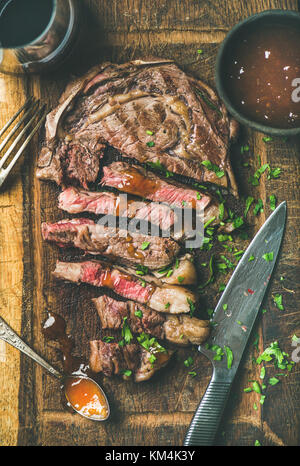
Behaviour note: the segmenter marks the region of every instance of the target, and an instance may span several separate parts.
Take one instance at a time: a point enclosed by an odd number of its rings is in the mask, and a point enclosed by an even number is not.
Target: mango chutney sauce
[[[242,32],[231,43],[223,63],[224,69],[224,83],[226,92],[236,110],[249,119],[266,126],[285,129],[300,127],[300,28],[293,25],[281,24],[273,22],[257,25]]]
[[[107,404],[105,399],[98,386],[90,379],[82,377],[67,377],[64,386],[65,392],[67,399],[77,412],[84,416],[94,420],[99,420],[107,418],[108,414]]]

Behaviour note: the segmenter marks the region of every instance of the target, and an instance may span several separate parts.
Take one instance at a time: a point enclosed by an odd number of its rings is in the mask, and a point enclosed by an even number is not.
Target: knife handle
[[[213,444],[220,421],[228,398],[232,382],[225,381],[219,378],[214,375],[194,415],[184,441],[184,446],[192,445],[211,446]]]

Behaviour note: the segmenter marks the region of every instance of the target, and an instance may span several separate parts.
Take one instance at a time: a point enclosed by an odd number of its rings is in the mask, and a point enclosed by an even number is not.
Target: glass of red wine
[[[79,36],[80,1],[76,0],[0,0],[0,72],[12,74],[39,73],[58,67],[69,56]]]

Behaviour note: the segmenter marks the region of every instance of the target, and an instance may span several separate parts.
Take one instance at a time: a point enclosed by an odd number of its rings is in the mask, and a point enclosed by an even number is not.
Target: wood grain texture
[[[16,350],[6,347],[7,362],[0,364],[0,387],[10,391],[9,402],[0,400],[0,445],[181,445],[188,425],[211,377],[211,364],[195,349],[180,349],[168,368],[147,383],[138,385],[118,379],[99,378],[110,399],[113,415],[109,422],[100,425],[63,411],[57,382],[22,355],[20,362]],[[299,445],[299,369],[274,387],[268,387],[265,405],[259,405],[257,393],[243,393],[250,380],[259,379],[259,367],[252,361],[271,341],[278,340],[282,349],[291,354],[291,336],[300,333],[297,287],[299,279],[299,253],[296,246],[299,235],[299,163],[300,141],[276,139],[266,145],[261,134],[243,129],[239,140],[232,149],[232,158],[241,196],[253,195],[256,199],[260,197],[265,205],[264,213],[251,218],[252,233],[261,226],[270,213],[268,196],[275,193],[279,202],[286,199],[288,206],[288,220],[282,254],[264,307],[268,310],[258,320],[253,336],[259,335],[258,350],[250,342],[236,380],[216,443],[220,445],[253,445],[256,438],[264,445]],[[136,58],[151,56],[171,57],[185,70],[213,85],[214,68],[217,50],[227,31],[238,21],[256,12],[271,8],[297,9],[297,1],[261,0],[220,2],[215,1],[173,0],[154,1],[140,0],[85,0],[88,26],[81,48],[69,66],[50,75],[19,78],[1,77],[5,92],[5,104],[0,111],[1,125],[26,96],[33,95],[45,101],[50,108],[56,105],[60,94],[71,77],[85,71],[94,64],[106,60],[121,62]],[[87,354],[88,340],[100,334],[99,322],[89,299],[99,293],[87,286],[77,287],[56,282],[50,274],[59,255],[55,247],[41,242],[40,222],[58,220],[65,215],[55,207],[59,189],[51,183],[39,183],[33,174],[42,135],[33,141],[26,155],[26,161],[16,170],[5,193],[0,193],[0,239],[1,255],[0,298],[1,314],[34,348],[57,368],[61,368],[61,356],[55,344],[46,344],[40,330],[48,308],[66,317],[68,333],[75,339],[77,354]],[[269,180],[263,175],[259,186],[254,188],[248,184],[249,175],[258,167],[257,153],[263,162],[283,169],[279,180]],[[217,303],[219,283],[229,277],[221,277],[201,298],[203,309],[211,308]],[[183,362],[190,354],[194,359],[195,378],[190,377]],[[276,309],[271,296],[282,292],[286,311]],[[242,155],[240,149],[243,144],[249,145],[250,151]],[[249,160],[250,169],[241,165]],[[203,49],[203,55],[196,54],[199,48]],[[268,373],[272,374],[272,367],[267,366]],[[252,409],[256,401],[258,410]]]

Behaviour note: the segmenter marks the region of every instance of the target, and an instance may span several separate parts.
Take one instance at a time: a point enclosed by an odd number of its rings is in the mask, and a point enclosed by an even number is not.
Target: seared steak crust
[[[94,68],[87,74],[68,87],[60,100],[59,106],[48,115],[46,126],[46,144],[39,162],[38,177],[43,178],[51,178],[58,182],[62,181],[61,162],[64,156],[60,153],[62,144],[66,144],[68,153],[73,152],[80,145],[80,153],[94,154],[99,160],[101,156],[97,147],[104,141],[120,151],[122,155],[143,162],[159,162],[170,171],[188,176],[200,181],[207,181],[231,188],[235,194],[237,190],[228,155],[229,144],[235,132],[236,125],[230,120],[225,107],[212,89],[202,82],[187,75],[171,61],[158,59],[149,61],[137,60],[120,65],[109,63],[105,63]],[[208,160],[221,171],[225,171],[223,177],[218,176],[214,170],[207,169],[201,162]]]

